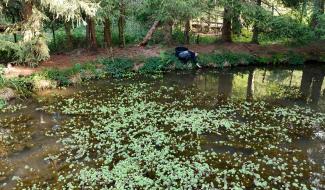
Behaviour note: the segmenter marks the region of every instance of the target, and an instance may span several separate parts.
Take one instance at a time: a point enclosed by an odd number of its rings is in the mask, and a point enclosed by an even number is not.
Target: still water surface
[[[156,79],[150,78],[137,78],[120,81],[96,81],[86,85],[87,89],[93,87],[105,89],[117,83],[124,84],[144,82],[151,83],[153,92],[161,86],[174,87],[178,89],[190,90],[197,94],[204,93],[207,104],[201,103],[197,103],[198,107],[214,107],[214,102],[211,100],[217,97],[215,104],[223,98],[225,101],[232,100],[241,102],[246,101],[252,102],[257,101],[264,101],[278,106],[291,107],[295,105],[302,107],[306,107],[321,113],[325,113],[325,84],[324,80],[325,70],[325,65],[307,65],[302,67],[262,68],[250,67],[208,71],[203,70],[167,73],[161,78]],[[65,98],[69,98],[75,92],[83,91],[86,87],[85,86],[69,87],[63,90],[49,90],[38,94],[38,96],[27,100],[17,100],[11,103],[12,106],[20,106],[17,111],[13,110],[4,113],[0,113],[0,123],[4,126],[0,126],[0,188],[6,189],[10,189],[16,186],[17,177],[22,179],[27,178],[34,174],[41,181],[45,179],[51,179],[51,173],[57,164],[44,159],[50,155],[54,155],[59,152],[62,145],[56,142],[58,138],[55,133],[69,117],[58,112],[52,113],[45,112],[42,108],[50,105],[53,94],[57,94]],[[295,143],[296,148],[302,150],[311,162],[315,163],[320,166],[325,166],[325,136],[324,131],[316,131],[319,135],[312,138],[301,139]],[[222,147],[207,143],[202,147],[207,150],[212,150],[218,153],[230,152],[231,154],[235,153],[252,154],[252,150],[224,146]],[[208,141],[214,141],[216,136],[207,134],[204,138]],[[320,178],[320,183],[324,183],[324,176]],[[320,188],[325,187],[320,184]]]

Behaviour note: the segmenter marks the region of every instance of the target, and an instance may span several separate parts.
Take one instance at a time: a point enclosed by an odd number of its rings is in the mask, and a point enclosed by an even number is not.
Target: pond
[[[251,67],[208,71],[204,70],[172,72],[156,77],[137,77],[119,80],[94,81],[79,86],[58,90],[43,91],[34,97],[26,100],[16,100],[0,113],[0,189],[34,189],[180,189],[325,189],[325,84],[324,79],[325,65],[308,65],[301,67],[261,68]]]

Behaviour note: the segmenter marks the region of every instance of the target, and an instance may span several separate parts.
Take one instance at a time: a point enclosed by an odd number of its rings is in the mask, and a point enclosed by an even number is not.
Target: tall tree
[[[66,44],[67,47],[70,51],[73,47],[73,41],[72,30],[71,32],[72,28],[72,23],[70,22],[64,22],[64,26],[66,34],[66,41],[67,39]]]
[[[189,44],[190,42],[190,35],[191,27],[191,23],[190,19],[187,19],[185,22],[184,37],[185,35],[185,44]]]
[[[313,0],[313,11],[312,16],[311,25],[315,30],[319,24],[319,16],[323,14],[324,14],[324,6],[325,0]]]
[[[252,43],[258,44],[259,42],[259,29],[258,22],[256,21],[255,20],[253,28],[253,32]],[[257,4],[256,10],[256,14],[255,12],[256,16],[255,19],[257,20],[259,16],[260,14],[259,15],[260,10],[259,10],[261,6],[262,2],[261,0],[256,0],[256,6]]]
[[[119,43],[120,47],[125,47],[126,44],[125,39],[125,34],[126,18],[126,4],[125,0],[120,0],[119,5],[119,17],[118,21],[119,37]]]
[[[104,44],[105,48],[112,47],[113,43],[112,45],[112,32],[111,25],[112,25],[110,17],[106,17],[104,21]]]
[[[95,18],[93,17],[88,16],[87,19],[87,31],[86,29],[87,35],[86,33],[89,48],[91,49],[89,50],[96,51],[98,47],[96,37],[96,27],[95,29],[96,23]]]
[[[172,43],[172,28],[176,20],[185,23],[184,27],[184,31],[185,39],[189,39],[190,32],[189,28],[188,21],[194,18],[202,12],[203,8],[209,0],[167,0],[163,1],[159,0],[144,0],[139,3],[137,8],[136,15],[141,18],[141,20],[145,21],[149,20],[153,23],[155,23],[149,30],[148,34],[152,34],[154,30],[150,29],[156,29],[158,25],[156,24],[159,23],[163,27],[164,39],[166,43]],[[147,40],[149,36],[150,35],[146,35]]]
[[[119,0],[101,0],[100,3],[100,8],[98,11],[97,17],[103,22],[104,29],[103,27],[104,33],[104,47],[107,48],[111,47],[113,46],[112,39],[112,22],[117,16],[118,18],[119,12],[118,8],[119,6]]]
[[[27,62],[33,64],[49,58],[49,51],[47,45],[43,36],[43,21],[47,19],[46,13],[50,13],[56,17],[61,18],[65,21],[82,21],[82,13],[94,16],[98,8],[98,4],[93,0],[1,0],[0,3],[5,8],[13,2],[19,2],[21,5],[22,21],[17,19],[17,22],[12,25],[5,26],[6,31],[19,32],[23,34],[23,40],[19,43],[21,47],[20,58],[19,62]]]
[[[224,8],[223,19],[222,36],[222,41],[227,42],[232,42],[232,27],[231,29],[232,24],[231,20],[232,20],[231,10],[231,6],[227,5],[225,5]]]

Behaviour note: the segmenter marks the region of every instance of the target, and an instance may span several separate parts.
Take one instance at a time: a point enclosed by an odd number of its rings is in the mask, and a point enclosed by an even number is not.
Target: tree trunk
[[[17,36],[16,32],[13,33],[14,41],[16,44],[17,42]],[[15,24],[16,20],[15,22],[15,17],[12,13],[12,23]]]
[[[148,32],[143,40],[139,45],[140,46],[146,46],[152,37],[153,34],[156,30],[160,22],[159,21],[155,21],[154,23]]]
[[[259,30],[258,25],[255,21],[253,28],[253,34],[252,41],[250,42],[257,44],[259,43]],[[261,5],[261,0],[256,0],[256,5],[259,6],[258,9]],[[256,19],[258,19],[259,11],[260,10],[257,10],[256,15]]]
[[[126,12],[126,6],[124,0],[121,0],[119,5],[120,13],[118,21],[119,35],[119,43],[120,47],[125,47],[126,44],[125,39],[125,30],[126,18],[125,20]]]
[[[30,19],[33,13],[33,6],[32,1],[24,1],[23,10],[23,15],[22,13],[23,18],[23,22],[25,23],[29,22]],[[34,31],[33,33],[32,29],[28,28],[23,31],[23,41],[26,42],[32,40],[32,39],[34,36]]]
[[[324,4],[325,0],[313,0],[313,11],[312,16],[311,25],[313,29],[316,29],[319,23],[318,18],[321,14],[324,14]]]
[[[231,21],[231,17],[230,8],[227,6],[225,6],[224,9],[223,19],[222,36],[222,41],[227,42],[232,42],[231,29],[231,25],[232,25]]]
[[[87,20],[88,26],[87,24],[88,30],[87,29],[88,33],[87,35],[88,39],[88,43],[89,49],[93,51],[97,51],[98,46],[97,44],[96,35],[95,22],[94,18],[88,17]]]
[[[207,20],[208,24],[207,22],[208,26],[207,29],[207,33],[210,33],[211,27],[211,14],[209,11],[208,16],[208,22]]]
[[[71,22],[65,22],[64,25],[65,30],[66,34],[66,46],[70,51],[73,47],[73,38],[71,30],[72,29]]]
[[[113,47],[112,46],[112,37],[111,22],[109,17],[107,17],[104,21],[104,42],[105,42],[104,44],[105,48]]]
[[[190,36],[191,26],[190,19],[187,19],[185,25],[184,38],[185,36],[185,44],[190,44]]]
[[[56,47],[56,41],[55,28],[54,22],[52,22],[51,27],[52,33],[53,41]]]
[[[166,21],[164,25],[164,38],[165,42],[167,45],[171,45],[173,40],[172,39],[172,33],[173,21],[169,20],[171,21]]]

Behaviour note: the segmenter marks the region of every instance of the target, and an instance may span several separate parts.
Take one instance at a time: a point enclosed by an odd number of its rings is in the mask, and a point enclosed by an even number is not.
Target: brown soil
[[[110,50],[100,49],[96,52],[92,52],[82,49],[78,49],[68,53],[52,55],[50,60],[42,63],[39,67],[35,68],[30,68],[22,66],[16,66],[6,70],[6,75],[8,77],[27,76],[44,69],[49,68],[55,68],[62,69],[70,67],[77,63],[81,64],[86,62],[93,61],[101,57],[125,57],[132,58],[145,57],[149,57],[158,56],[161,51],[175,48],[173,47],[163,47],[156,45],[155,46],[145,47],[131,46],[124,48],[114,48]],[[281,45],[273,45],[263,46],[255,44],[239,43],[223,43],[207,45],[188,45],[189,49],[199,53],[210,53],[216,51],[220,51],[243,52],[248,53],[259,56],[271,56],[272,54],[285,52],[292,51],[304,54],[311,58],[314,56],[325,55],[325,41],[311,44],[310,45],[296,48],[294,47],[288,47]]]

